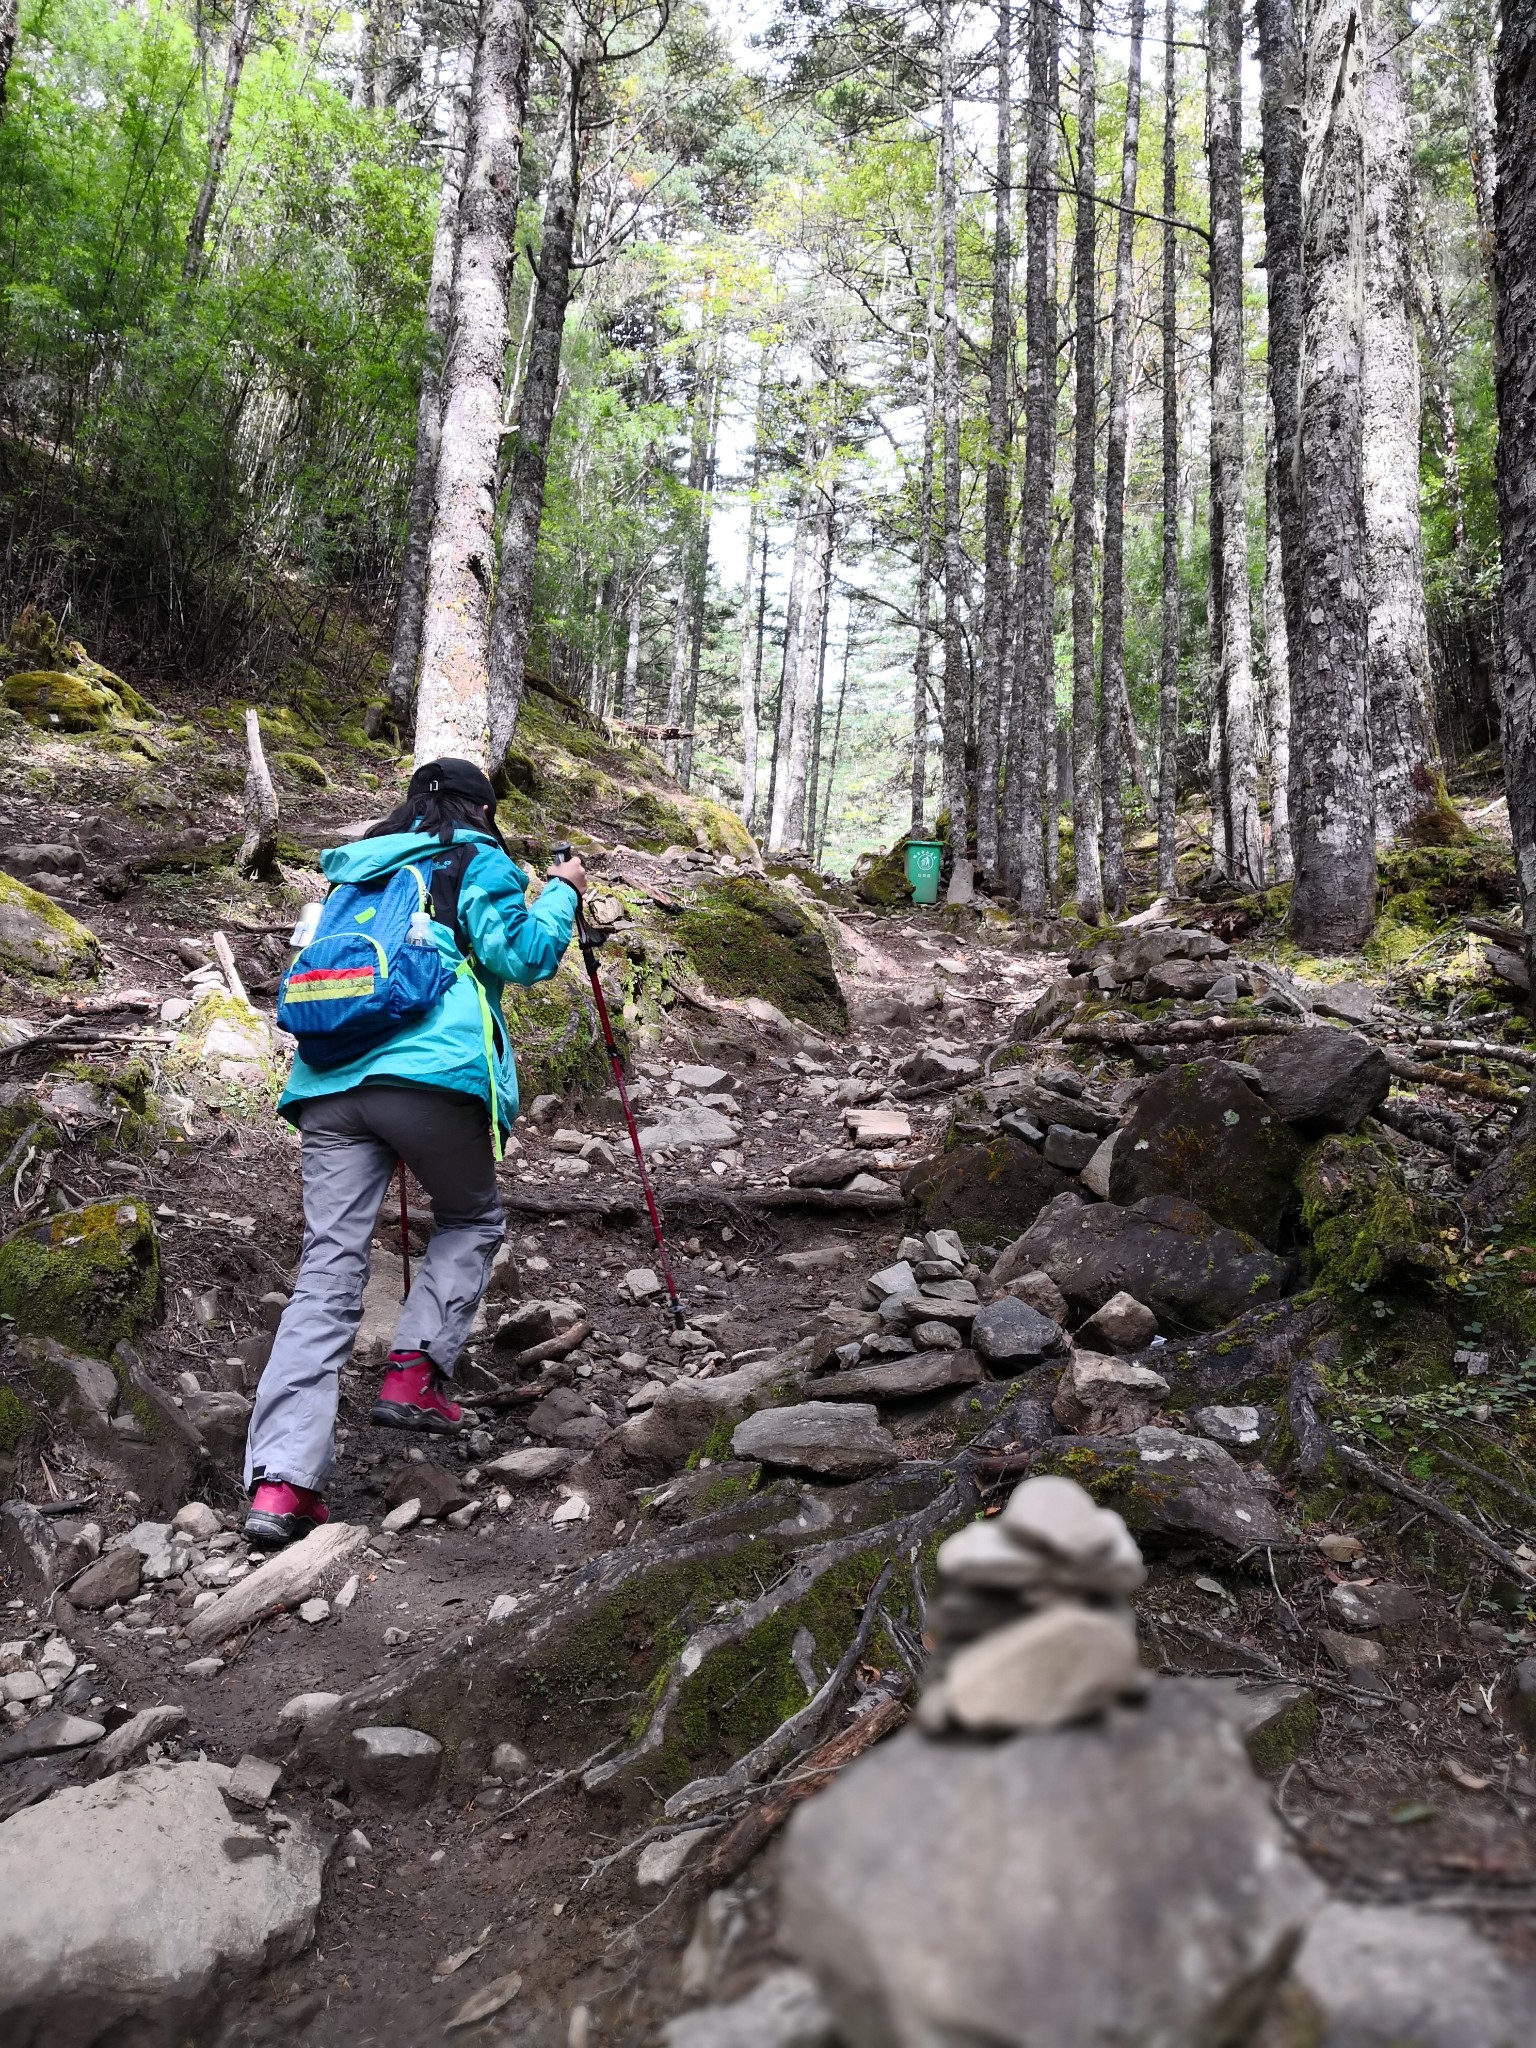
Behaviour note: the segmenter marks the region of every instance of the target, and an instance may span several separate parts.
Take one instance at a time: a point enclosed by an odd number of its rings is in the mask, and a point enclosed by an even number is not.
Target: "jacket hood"
[[[443,849],[437,833],[409,832],[366,838],[327,850],[321,855],[320,868],[331,883],[359,885],[381,880],[410,863],[434,859]],[[490,848],[496,845],[489,835],[458,826],[454,834],[455,841],[471,840]],[[527,878],[515,863],[511,863],[521,886],[526,886]]]

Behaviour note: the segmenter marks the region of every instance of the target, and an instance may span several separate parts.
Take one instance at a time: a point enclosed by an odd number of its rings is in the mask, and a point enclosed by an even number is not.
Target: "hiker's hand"
[[[570,884],[579,896],[583,895],[587,886],[587,877],[583,862],[579,855],[572,855],[570,858],[552,867],[550,871],[551,879],[560,879]]]

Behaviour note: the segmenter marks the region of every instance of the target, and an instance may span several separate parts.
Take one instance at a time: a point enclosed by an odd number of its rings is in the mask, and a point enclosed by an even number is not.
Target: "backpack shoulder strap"
[[[459,915],[459,897],[468,868],[480,849],[480,842],[473,840],[457,840],[433,860],[430,879],[430,903],[433,917],[452,931],[462,953],[468,958],[471,952],[468,936],[462,927]]]

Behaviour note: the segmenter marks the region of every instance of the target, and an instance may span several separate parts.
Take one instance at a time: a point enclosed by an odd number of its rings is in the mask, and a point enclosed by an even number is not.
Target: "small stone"
[[[540,1127],[550,1121],[563,1105],[561,1096],[550,1093],[535,1095],[527,1109],[526,1114],[530,1122]]]
[[[519,1609],[522,1604],[519,1596],[503,1593],[495,1596],[492,1600],[487,1617],[488,1624],[496,1624],[511,1618]]]
[[[493,1775],[503,1779],[515,1781],[527,1775],[531,1768],[530,1759],[516,1743],[505,1741],[496,1745],[492,1752],[490,1769]]]
[[[793,1272],[802,1272],[837,1266],[846,1262],[853,1254],[850,1246],[839,1244],[780,1254],[775,1262]]]
[[[331,1614],[331,1604],[326,1598],[315,1597],[301,1603],[297,1610],[299,1621],[309,1625],[316,1625],[329,1619]]]
[[[961,1334],[950,1324],[929,1320],[919,1323],[912,1331],[912,1339],[919,1348],[931,1350],[958,1350],[962,1348]]]
[[[1367,1586],[1340,1584],[1332,1587],[1326,1599],[1333,1616],[1349,1629],[1364,1631],[1408,1626],[1419,1619],[1423,1613],[1422,1602],[1407,1588],[1386,1582]]]
[[[394,1508],[410,1500],[418,1501],[422,1520],[436,1520],[465,1505],[470,1497],[460,1477],[436,1463],[427,1460],[402,1467],[393,1475],[384,1495],[385,1507]],[[386,1518],[384,1526],[391,1526]]]
[[[393,1624],[384,1630],[382,1639],[386,1648],[401,1648],[411,1640],[411,1630]]]
[[[101,1775],[136,1762],[151,1742],[159,1742],[185,1726],[188,1718],[185,1709],[176,1705],[163,1705],[140,1710],[108,1734],[93,1750],[91,1764],[92,1774]]]
[[[1085,1565],[1107,1558],[1114,1548],[1118,1516],[1108,1517],[1077,1482],[1057,1475],[1043,1475],[1023,1481],[1012,1493],[998,1521],[1013,1541],[1065,1563]]]
[[[389,1534],[398,1534],[408,1529],[421,1519],[421,1501],[413,1498],[405,1501],[385,1515],[381,1522],[382,1532]]]
[[[900,1299],[910,1298],[919,1292],[919,1286],[910,1262],[904,1259],[871,1275],[868,1284],[870,1291],[883,1301],[894,1297]]]
[[[278,1720],[280,1724],[290,1724],[302,1727],[332,1710],[342,1700],[343,1694],[327,1691],[312,1691],[293,1696],[279,1709]]]
[[[1327,1532],[1316,1538],[1316,1549],[1333,1563],[1347,1564],[1354,1563],[1365,1557],[1365,1547],[1359,1538],[1342,1532]]]
[[[861,1150],[882,1148],[907,1142],[912,1136],[911,1120],[903,1113],[850,1107],[844,1113],[854,1147]]]
[[[587,1497],[578,1493],[573,1493],[553,1511],[550,1520],[553,1525],[566,1525],[589,1520],[591,1513],[591,1503]]]
[[[195,1541],[206,1542],[221,1533],[223,1525],[220,1516],[208,1505],[199,1501],[192,1501],[180,1508],[172,1519],[172,1528],[189,1536]]]
[[[971,1331],[972,1343],[979,1356],[991,1364],[1014,1371],[1025,1370],[1061,1353],[1067,1344],[1060,1325],[1024,1300],[1007,1294],[1000,1297],[975,1315]]]
[[[527,1484],[556,1477],[573,1463],[573,1454],[568,1450],[551,1446],[538,1446],[512,1451],[488,1463],[483,1469],[485,1474]]]
[[[946,1260],[962,1269],[968,1262],[968,1255],[959,1234],[952,1229],[942,1228],[928,1231],[924,1235],[922,1242],[927,1255],[932,1258]]]
[[[84,1747],[99,1741],[106,1731],[102,1723],[61,1710],[44,1713],[0,1740],[0,1765],[31,1756]]]
[[[762,1978],[752,1991],[728,2005],[699,2007],[667,2023],[664,2028],[664,2048],[835,2048],[840,2037],[813,1981],[799,1969],[781,1968]]]
[[[636,1861],[636,1881],[642,1888],[654,1888],[666,1885],[678,1874],[701,1843],[716,1831],[711,1828],[695,1828],[646,1844]]]
[[[632,1300],[638,1302],[654,1298],[664,1291],[664,1284],[658,1275],[650,1269],[636,1268],[625,1273],[622,1284]]]
[[[1256,1445],[1260,1440],[1265,1419],[1264,1411],[1253,1404],[1203,1406],[1192,1411],[1191,1419],[1203,1435],[1230,1448]]]
[[[361,1584],[360,1574],[352,1573],[336,1593],[332,1602],[333,1611],[339,1614],[348,1611],[357,1598]]]
[[[1087,1163],[1080,1170],[1080,1183],[1102,1200],[1109,1200],[1110,1178],[1118,1132],[1112,1132],[1101,1140]]]
[[[1330,1629],[1318,1630],[1317,1640],[1320,1646],[1338,1668],[1347,1672],[1358,1669],[1380,1671],[1387,1661],[1383,1647],[1373,1640]]]
[[[198,1679],[212,1677],[224,1668],[224,1659],[216,1656],[205,1656],[191,1661],[182,1667],[182,1674],[187,1677]]]
[[[383,1802],[413,1807],[421,1804],[435,1785],[443,1745],[427,1733],[407,1727],[369,1726],[353,1729],[347,1749],[344,1772],[352,1788]]]
[[[1049,1275],[1040,1270],[1020,1274],[1001,1283],[996,1290],[999,1297],[1008,1296],[1024,1302],[1063,1328],[1071,1317],[1067,1299]]]
[[[1127,1435],[1149,1423],[1170,1390],[1168,1381],[1150,1368],[1096,1353],[1073,1351],[1051,1404],[1054,1417],[1064,1428],[1088,1436]]]
[[[1123,1290],[1116,1293],[1085,1322],[1078,1333],[1079,1341],[1086,1340],[1089,1348],[1102,1347],[1118,1351],[1135,1351],[1149,1344],[1157,1332],[1157,1319],[1154,1313],[1129,1293]]]
[[[258,1809],[264,1807],[272,1796],[282,1775],[282,1765],[247,1753],[239,1759],[225,1787],[226,1796],[236,1803]]]
[[[555,1131],[550,1139],[551,1149],[560,1154],[579,1155],[586,1141],[586,1134],[573,1128],[562,1128]]]
[[[1042,1150],[1043,1157],[1048,1163],[1068,1171],[1079,1171],[1088,1166],[1098,1151],[1101,1141],[1095,1133],[1079,1130],[1060,1123],[1048,1126]]]
[[[0,1698],[9,1703],[28,1705],[44,1697],[51,1690],[41,1675],[35,1670],[23,1669],[0,1678]]]
[[[1126,1616],[1063,1602],[986,1635],[954,1653],[942,1682],[942,1698],[949,1720],[971,1734],[999,1734],[1056,1728],[1102,1711],[1119,1698],[1144,1690],[1148,1678],[1138,1656],[1134,1623]]]
[[[449,1513],[444,1519],[448,1525],[458,1530],[467,1529],[482,1511],[482,1502],[473,1499],[464,1506]]]

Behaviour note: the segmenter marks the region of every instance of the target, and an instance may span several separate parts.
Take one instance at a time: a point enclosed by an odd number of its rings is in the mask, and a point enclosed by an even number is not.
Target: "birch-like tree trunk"
[[[773,755],[770,771],[768,849],[775,852],[783,847],[786,824],[786,775],[779,771],[787,767],[803,637],[801,629],[806,559],[815,489],[816,448],[814,428],[808,424],[784,624],[782,658]]]
[[[693,635],[693,614],[697,556],[711,441],[710,428],[714,396],[707,337],[693,351],[694,378],[690,404],[690,441],[684,526],[679,555],[679,578],[674,605],[671,655],[664,723],[675,735],[684,724]],[[681,741],[675,736],[663,740],[663,760],[669,772],[675,775],[680,767]]]
[[[943,743],[944,796],[949,815],[948,844],[953,860],[967,858],[969,829],[966,777],[968,690],[961,622],[966,576],[961,523],[960,397],[958,256],[953,25],[952,0],[939,0],[938,19],[941,94],[940,219],[942,295],[942,339],[939,374],[943,441],[942,489],[944,638]]]
[[[1497,6],[1488,7],[1483,0],[1468,0],[1463,17],[1462,46],[1466,64],[1468,148],[1479,241],[1491,283],[1499,267],[1494,262],[1500,145],[1496,135],[1497,124],[1491,48],[1495,31],[1489,14],[1497,15]],[[1519,12],[1520,0],[1508,0],[1507,12]],[[1499,72],[1504,75],[1501,51]]]
[[[1097,391],[1096,141],[1095,0],[1080,0],[1078,60],[1078,163],[1075,241],[1076,291],[1074,458],[1072,493],[1073,557],[1073,801],[1072,806],[1076,909],[1085,923],[1099,923],[1104,908],[1100,853],[1101,772],[1097,740],[1094,588]]]
[[[384,693],[402,730],[411,718],[419,659],[441,428],[442,370],[452,292],[468,115],[467,100],[461,93],[455,97],[446,144],[425,313],[425,343],[418,400],[417,435],[391,661]]]
[[[1412,250],[1413,212],[1411,145],[1404,62],[1411,21],[1406,0],[1372,0],[1372,41],[1365,83],[1365,360],[1363,438],[1367,595],[1369,618],[1371,736],[1377,843],[1390,843],[1440,789],[1438,748],[1433,723],[1419,500],[1420,382],[1418,339],[1413,318]]]
[[[554,133],[554,151],[547,180],[536,281],[523,380],[514,429],[501,533],[498,580],[491,618],[489,667],[491,760],[499,766],[514,731],[523,696],[550,441],[558,399],[563,338],[573,279],[572,266],[580,195],[582,102],[598,49],[576,5],[567,10],[560,51],[561,83]]]
[[[243,793],[244,833],[236,864],[242,874],[265,880],[277,872],[277,829],[279,818],[278,800],[264,753],[257,709],[248,706],[244,715],[248,762]]]
[[[750,829],[756,802],[758,738],[757,676],[754,655],[753,617],[756,606],[756,568],[759,545],[760,514],[756,494],[760,457],[760,442],[755,446],[744,580],[739,623],[740,637],[738,687],[741,717],[743,758],[742,819]]]
[[[1303,316],[1302,241],[1302,59],[1293,0],[1257,0],[1262,86],[1263,191],[1268,322],[1268,396],[1275,451],[1273,522],[1277,528],[1289,670],[1285,702],[1290,706],[1296,693],[1296,669],[1301,647],[1301,589],[1300,484],[1297,447]],[[1274,738],[1271,728],[1272,844],[1274,848]],[[1271,709],[1276,700],[1271,676]]]
[[[621,701],[621,718],[626,722],[633,722],[636,718],[639,669],[642,633],[642,574],[637,570],[634,574],[628,599],[626,649]]]
[[[830,478],[820,478],[816,482],[808,544],[809,569],[800,630],[800,657],[797,666],[785,776],[783,847],[802,850],[806,843],[807,790],[808,772],[824,657],[828,599],[835,548],[835,488]]]
[[[712,354],[709,372],[709,404],[707,440],[695,546],[691,566],[688,675],[683,722],[686,732],[681,742],[679,776],[683,789],[691,789],[702,649],[717,460],[719,419],[723,383],[721,351],[717,345]]]
[[[529,55],[529,15],[526,0],[483,0],[470,96],[469,134],[443,389],[442,426],[417,692],[416,760],[455,756],[490,765],[489,634],[495,559],[495,519],[507,336],[507,299],[512,272]]]
[[[1011,204],[1012,46],[1011,0],[998,0],[995,175],[992,297],[988,365],[988,440],[985,503],[982,645],[977,708],[976,834],[978,863],[989,875],[998,873],[1002,710],[1008,630],[1009,565],[1008,512],[1012,433],[1010,374],[1013,353]]]
[[[1025,462],[1020,515],[1019,571],[1014,634],[1012,696],[1004,803],[1003,870],[1006,884],[1029,916],[1045,914],[1049,892],[1044,832],[1047,753],[1054,760],[1054,661],[1051,521],[1057,442],[1058,337],[1056,295],[1057,149],[1059,126],[1059,51],[1056,15],[1040,0],[1035,0],[1030,13],[1026,244]]]
[[[1264,874],[1262,829],[1259,815],[1256,721],[1252,660],[1246,481],[1241,62],[1242,0],[1209,0],[1207,15],[1207,123],[1210,197],[1212,573],[1219,638],[1215,684],[1220,713],[1227,873],[1239,889],[1261,888]]]
[[[931,662],[932,546],[934,499],[934,458],[936,387],[934,282],[931,268],[924,334],[923,438],[920,458],[915,606],[916,644],[914,650],[910,830],[914,837],[926,831],[926,790]]]
[[[236,0],[228,40],[220,103],[209,138],[207,164],[189,226],[183,265],[183,282],[191,284],[201,272],[207,231],[222,180],[244,66],[254,34],[258,0]]]
[[[1497,149],[1500,171],[1495,198],[1496,388],[1500,430],[1496,471],[1500,532],[1503,659],[1500,668],[1501,737],[1526,949],[1526,965],[1536,987],[1536,8],[1512,4],[1506,8],[1497,75]]]
[[[1290,880],[1293,868],[1289,816],[1290,732],[1291,716],[1289,638],[1283,582],[1282,542],[1276,438],[1272,406],[1266,417],[1266,543],[1264,601],[1267,669],[1270,813],[1270,872],[1275,883]]]
[[[1102,861],[1105,908],[1118,916],[1125,902],[1122,707],[1126,694],[1124,622],[1125,591],[1124,538],[1132,336],[1132,278],[1140,121],[1142,42],[1146,0],[1130,0],[1127,82],[1112,322],[1108,428],[1106,457],[1099,738],[1102,788]]]
[[[1288,927],[1296,942],[1320,954],[1356,950],[1371,930],[1375,909],[1375,848],[1370,740],[1363,464],[1364,287],[1363,26],[1357,0],[1309,0],[1305,32],[1303,238],[1304,321],[1298,447],[1301,506],[1301,648],[1294,672],[1291,767],[1291,822],[1295,871]]]
[[[1181,634],[1179,459],[1179,412],[1177,216],[1177,127],[1178,93],[1175,0],[1164,0],[1164,80],[1162,298],[1162,544],[1161,633],[1158,744],[1158,893],[1171,897],[1177,894],[1177,810],[1180,646]]]

